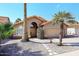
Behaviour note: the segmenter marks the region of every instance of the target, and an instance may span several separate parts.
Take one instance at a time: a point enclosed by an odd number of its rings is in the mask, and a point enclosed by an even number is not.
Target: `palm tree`
[[[54,19],[53,20],[54,24],[60,24],[60,29],[59,40],[60,38],[59,46],[62,46],[62,40],[64,32],[63,33],[64,28],[63,24],[64,24],[66,20],[73,19],[72,15],[68,12],[62,11],[64,12],[59,12],[54,15]]]
[[[27,17],[26,12],[26,5],[28,4],[24,3],[24,25],[23,23],[24,27],[24,33],[22,38],[23,40],[21,41],[29,41],[27,29],[27,22],[26,18],[27,20],[26,15]]]

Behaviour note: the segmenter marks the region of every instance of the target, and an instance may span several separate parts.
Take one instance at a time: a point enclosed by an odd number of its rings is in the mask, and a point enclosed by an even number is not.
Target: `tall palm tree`
[[[23,40],[21,41],[29,41],[27,28],[27,20],[25,19],[27,19],[26,15],[27,17],[26,12],[27,14],[26,9],[26,5],[28,4],[24,3],[24,24],[23,22],[24,28],[24,33],[22,38]]]
[[[60,24],[60,29],[59,40],[60,38],[59,46],[62,46],[62,39],[64,34],[64,30],[63,32],[64,28],[63,24],[64,24],[66,20],[73,19],[72,15],[68,12],[62,11],[64,12],[59,12],[54,15],[54,19],[53,20],[54,24],[58,24],[56,23]]]

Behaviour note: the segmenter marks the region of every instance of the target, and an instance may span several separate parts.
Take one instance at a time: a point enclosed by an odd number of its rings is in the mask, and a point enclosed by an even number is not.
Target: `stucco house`
[[[50,38],[55,37],[59,37],[60,29],[60,25],[58,24],[53,24],[53,22],[52,21],[48,21],[39,16],[29,16],[31,17],[27,17],[26,21],[27,20],[28,36],[31,38],[33,37],[37,37],[42,34],[38,34],[40,33],[39,28],[41,27],[43,31],[43,34],[44,38]],[[22,37],[23,35],[23,29],[24,25],[23,27],[23,21],[20,21],[16,23],[12,26],[16,29],[16,33],[15,31],[14,36]],[[68,25],[66,24],[64,24],[64,36],[67,35],[67,29]]]

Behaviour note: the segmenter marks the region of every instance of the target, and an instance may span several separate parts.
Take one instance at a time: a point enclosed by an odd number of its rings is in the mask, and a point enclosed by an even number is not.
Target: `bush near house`
[[[0,40],[6,39],[12,36],[15,30],[13,28],[11,23],[6,23],[8,24],[0,24]]]

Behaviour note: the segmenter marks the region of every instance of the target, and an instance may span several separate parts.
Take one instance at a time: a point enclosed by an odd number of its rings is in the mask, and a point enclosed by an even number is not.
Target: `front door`
[[[37,37],[37,30],[38,26],[37,28],[37,23],[33,22],[31,24],[32,26],[30,28],[30,33],[31,37]]]
[[[37,37],[37,29],[35,28],[31,28],[30,31],[31,37]]]

